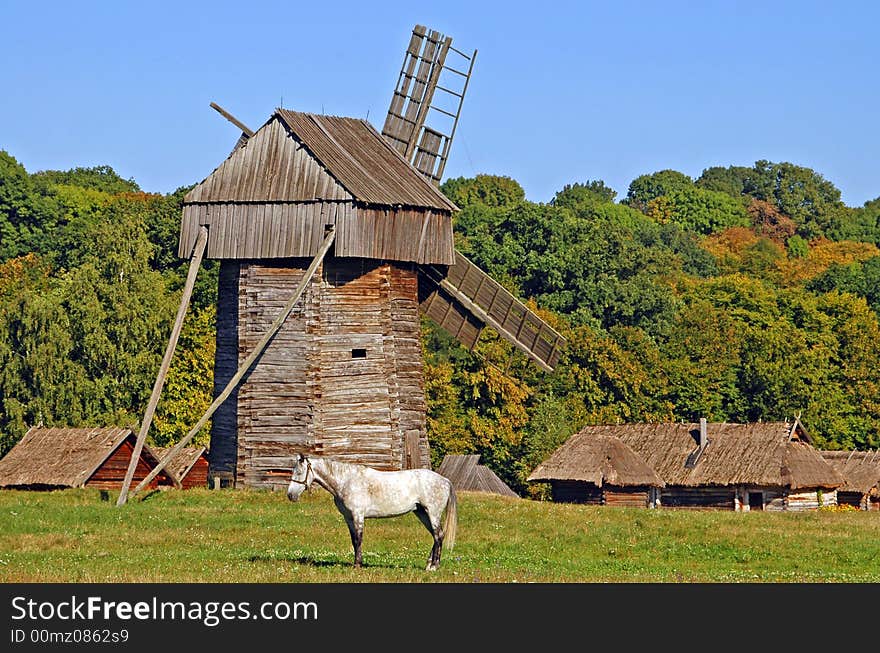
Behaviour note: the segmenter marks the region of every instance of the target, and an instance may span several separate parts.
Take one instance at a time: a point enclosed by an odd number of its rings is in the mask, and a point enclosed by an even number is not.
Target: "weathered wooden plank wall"
[[[291,458],[295,450],[306,451],[311,446],[310,428],[316,394],[310,380],[313,340],[306,330],[306,314],[312,310],[313,288],[317,282],[313,280],[309,288],[239,387],[238,412],[237,482],[252,487],[279,484],[289,481]],[[308,261],[303,260],[301,265],[290,267],[265,261],[257,263],[242,263],[239,282],[238,359],[243,361],[275,319],[303,277]]]
[[[575,481],[553,481],[551,484],[551,494],[554,501],[559,502],[580,503],[584,504],[599,505],[603,504],[603,493],[602,489],[592,483],[587,483]]]
[[[837,494],[836,490],[823,490],[819,492],[815,489],[790,491],[785,498],[785,510],[791,511],[802,510],[814,510],[820,507],[837,505]]]
[[[447,263],[455,259],[454,246],[447,213],[401,207],[393,208],[356,205],[351,201],[323,201],[256,203],[252,204],[230,203],[189,204],[184,207],[181,229],[180,251],[194,243],[201,225],[208,225],[209,235],[206,256],[210,258],[229,259],[292,258],[313,256],[320,247],[327,225],[335,225],[337,229],[335,252],[339,257],[359,257],[423,263]]]
[[[184,489],[203,488],[208,486],[208,462],[201,456],[192,467],[184,479],[180,480]]]
[[[120,489],[124,480],[134,448],[133,442],[127,439],[101,465],[84,484],[87,487],[111,490],[116,490]],[[143,480],[152,469],[142,455],[138,460],[133,477],[134,482]],[[165,474],[161,474],[148,485],[149,489],[155,489],[160,484],[167,485],[171,482]]]
[[[711,487],[713,486],[701,487],[667,486],[661,490],[661,507],[668,507],[694,509],[720,509],[735,510],[735,488],[727,486]]]
[[[240,263],[236,261],[222,261],[219,272],[218,283],[218,303],[213,391],[213,397],[217,397],[236,373],[239,362],[238,326],[239,322],[239,285]],[[222,484],[231,484],[236,475],[238,412],[238,396],[239,388],[235,388],[229,397],[217,410],[212,418],[209,460],[209,476],[219,476]]]
[[[632,507],[647,508],[649,504],[650,489],[644,487],[622,488],[618,488],[607,486],[603,488],[604,492],[604,504],[608,506],[623,507]]]
[[[330,456],[383,469],[430,466],[429,448],[426,435],[423,368],[419,324],[417,274],[413,266],[363,259],[329,258],[285,323],[239,386],[236,401],[230,400],[215,414],[211,447],[211,474],[233,473],[237,483],[250,487],[283,487],[288,483],[292,457],[297,451]],[[265,331],[301,279],[308,260],[274,262],[265,260],[226,264],[221,267],[221,295],[237,294],[235,303],[226,295],[224,304],[237,306],[237,313],[218,316],[217,370],[228,380]],[[218,377],[215,386],[225,387]]]

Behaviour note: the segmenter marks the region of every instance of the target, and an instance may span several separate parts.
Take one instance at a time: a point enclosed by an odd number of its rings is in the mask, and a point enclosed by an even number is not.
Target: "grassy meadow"
[[[115,506],[116,494],[86,489],[48,492],[0,491],[0,582],[145,582],[370,583],[393,582],[510,583],[514,582],[741,583],[797,582],[880,583],[880,514],[832,509],[806,513],[747,513],[633,509],[554,504],[473,493],[460,493],[458,538],[454,550],[445,552],[439,572],[424,572],[431,537],[413,515],[366,522],[363,569],[351,568],[352,552],[347,530],[328,493],[314,488],[297,503],[288,502],[284,493],[247,490],[169,490],[136,496],[120,509]]]

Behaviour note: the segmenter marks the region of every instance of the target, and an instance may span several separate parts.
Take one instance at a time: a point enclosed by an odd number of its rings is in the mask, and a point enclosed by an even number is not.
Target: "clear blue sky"
[[[237,137],[236,129],[208,106],[213,100],[256,129],[276,107],[369,119],[380,131],[413,25],[420,23],[454,37],[453,46],[478,54],[445,177],[499,174],[517,179],[531,201],[546,202],[567,183],[601,179],[623,196],[632,178],[669,167],[696,178],[709,165],[752,165],[756,160],[787,161],[813,168],[841,189],[845,203],[854,207],[880,195],[880,2],[838,2],[676,2],[385,2],[167,1],[128,2],[0,0],[0,145],[31,171],[107,164],[148,191],[165,193],[202,180],[224,159]]]

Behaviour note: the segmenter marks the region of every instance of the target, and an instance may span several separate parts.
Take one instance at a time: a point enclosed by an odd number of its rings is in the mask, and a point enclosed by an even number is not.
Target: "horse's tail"
[[[448,550],[452,550],[455,544],[457,525],[457,502],[455,489],[450,481],[449,488],[449,495],[447,501],[443,528],[444,532],[444,544]]]

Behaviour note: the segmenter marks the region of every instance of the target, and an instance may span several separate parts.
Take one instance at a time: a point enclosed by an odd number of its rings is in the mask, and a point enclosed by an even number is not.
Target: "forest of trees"
[[[566,184],[548,204],[528,201],[521,186],[510,177],[489,175],[446,180],[441,189],[462,209],[454,221],[458,248],[522,299],[567,338],[569,344],[555,372],[544,373],[487,328],[473,354],[426,321],[423,326],[429,440],[435,466],[446,453],[475,453],[517,491],[530,492],[523,479],[547,454],[585,424],[700,419],[736,422],[800,418],[820,447],[870,449],[880,447],[880,197],[860,207],[846,207],[836,186],[815,171],[794,164],[759,161],[752,166],[709,167],[696,179],[670,169],[636,177],[622,199],[599,179]],[[29,173],[11,154],[0,150],[0,456],[33,424],[136,426],[147,402],[178,304],[187,264],[176,256],[183,187],[170,195],[148,194],[107,166]],[[217,264],[205,261],[150,436],[155,445],[171,444],[186,434],[211,403]],[[208,428],[198,437],[207,444]]]

